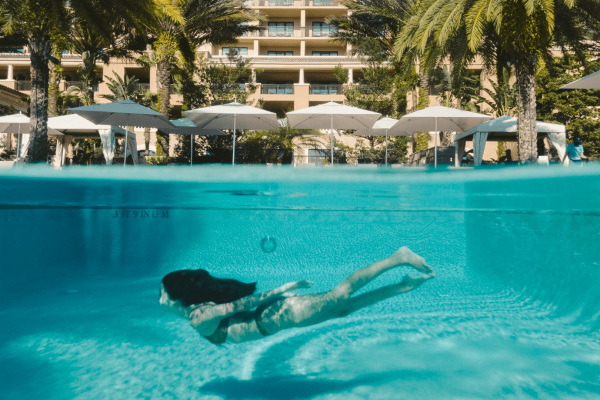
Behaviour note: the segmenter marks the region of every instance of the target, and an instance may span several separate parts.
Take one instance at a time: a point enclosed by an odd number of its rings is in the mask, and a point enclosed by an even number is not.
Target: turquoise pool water
[[[116,168],[94,169],[75,168],[60,171],[29,169],[0,171],[0,386],[3,399],[267,399],[600,399],[600,168],[520,168],[499,170],[427,172],[344,169],[297,170],[282,168]],[[219,276],[257,282],[260,291],[302,278],[316,282],[310,292],[329,290],[355,270],[391,254],[403,244],[425,257],[439,276],[417,290],[320,326],[285,331],[258,341],[219,348],[202,339],[187,323],[161,311],[158,305],[159,281],[164,274],[176,269],[202,267]],[[380,276],[368,289],[400,281],[408,269],[404,268]],[[275,239],[277,246],[271,254],[260,249],[263,238]]]

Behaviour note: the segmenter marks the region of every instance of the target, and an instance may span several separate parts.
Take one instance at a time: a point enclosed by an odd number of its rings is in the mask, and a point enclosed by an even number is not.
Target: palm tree
[[[573,52],[583,59],[586,52],[590,35],[599,31],[600,21],[600,8],[597,0],[541,0],[537,1],[521,0],[416,0],[410,17],[396,39],[396,57],[402,63],[411,65],[418,61],[425,70],[432,70],[444,61],[449,61],[453,66],[454,79],[460,84],[466,70],[466,66],[478,56],[482,56],[488,68],[495,68],[499,86],[503,84],[503,66],[514,66],[519,94],[519,157],[522,162],[537,160],[535,77],[538,60],[549,59],[551,45],[560,45],[565,52]]]
[[[101,95],[101,97],[111,101],[136,100],[140,95],[136,85],[140,81],[134,76],[125,76],[124,80],[117,73],[113,72],[114,78],[108,77],[105,78],[108,80],[107,87],[113,93],[109,95]]]
[[[234,43],[237,37],[259,28],[248,26],[247,22],[256,20],[257,16],[249,10],[245,8],[243,0],[173,0],[181,12],[183,19],[175,19],[167,15],[160,18],[159,23],[153,30],[149,30],[150,40],[152,44],[152,55],[140,57],[139,62],[148,67],[152,65],[156,65],[160,112],[169,119],[169,112],[171,89],[171,77],[172,69],[183,63],[193,66],[196,59],[196,49],[206,43],[218,44]],[[169,143],[167,139],[161,137],[160,144],[164,153],[168,154]]]
[[[46,161],[48,147],[47,130],[49,74],[49,61],[60,63],[52,54],[53,41],[63,39],[70,34],[73,22],[84,24],[99,36],[113,40],[110,28],[117,24],[141,31],[157,24],[157,15],[166,14],[176,17],[177,13],[169,0],[47,0],[41,5],[39,0],[3,0],[0,4],[0,26],[7,34],[26,38],[30,56],[31,87],[30,104],[31,130],[30,143],[28,151],[31,161],[35,162]]]

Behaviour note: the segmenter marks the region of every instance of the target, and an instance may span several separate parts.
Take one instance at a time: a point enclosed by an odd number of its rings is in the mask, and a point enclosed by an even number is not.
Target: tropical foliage
[[[600,110],[598,106],[600,102],[600,90],[560,90],[560,87],[587,74],[583,67],[583,63],[574,57],[556,57],[536,74],[537,92],[537,108],[539,118],[545,121],[565,124],[570,139],[577,136],[581,137],[585,152],[590,158],[600,158]],[[600,61],[594,61],[588,60],[586,64],[591,71],[600,70]]]
[[[523,123],[519,124],[519,157],[521,161],[534,161],[537,157],[536,138],[535,77],[536,70],[551,58],[550,46],[559,45],[565,53],[570,52],[583,59],[590,46],[590,38],[600,30],[600,8],[597,0],[544,0],[540,1],[520,0],[423,0],[415,3],[400,33],[396,38],[396,61],[408,66],[418,61],[423,69],[431,71],[443,63],[449,63],[453,66],[452,73],[457,84],[463,85],[467,65],[475,60],[475,56],[481,56],[488,67],[495,69],[499,86],[503,86],[503,66],[514,66],[519,90],[519,116]]]
[[[110,41],[115,41],[111,28],[117,25],[125,26],[132,30],[141,31],[157,25],[159,15],[179,15],[169,0],[55,0],[43,2],[43,7],[38,0],[3,0],[0,4],[0,26],[4,33],[1,37],[0,42],[8,37],[12,40],[20,39],[27,44],[30,53],[31,71],[31,90],[30,103],[31,133],[28,154],[33,162],[45,161],[48,153],[47,121],[48,117],[49,61],[59,65],[60,60],[53,56],[53,42],[68,39],[74,23],[83,24],[98,36]]]

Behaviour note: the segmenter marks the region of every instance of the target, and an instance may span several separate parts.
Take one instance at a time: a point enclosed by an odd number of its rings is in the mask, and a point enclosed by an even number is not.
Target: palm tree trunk
[[[170,92],[170,64],[169,60],[163,60],[157,63],[157,74],[158,88],[160,103],[160,111],[165,117],[169,118]],[[158,141],[162,149],[162,155],[169,156],[169,134],[164,134],[159,136],[159,140]]]
[[[59,87],[62,76],[62,66],[59,64],[54,64],[51,60],[49,63],[49,83],[48,106],[48,111],[51,116],[58,116],[58,104],[57,106],[58,96],[60,91],[60,87]],[[62,55],[60,51],[57,50],[53,52],[56,59],[61,60]]]
[[[532,162],[536,162],[538,157],[537,146],[536,104],[536,88],[535,77],[532,66],[526,65],[519,63],[516,67],[517,83],[519,90],[519,99],[518,103],[519,113],[518,123],[519,143],[519,160],[521,163]]]
[[[429,106],[429,93],[428,78],[425,73],[420,73],[419,92],[418,109],[423,109]]]
[[[35,37],[32,33],[29,38],[30,58],[31,91],[30,100],[30,140],[28,149],[28,153],[31,162],[46,162],[48,151],[48,100],[49,78],[49,64],[52,48],[49,38],[42,35]]]

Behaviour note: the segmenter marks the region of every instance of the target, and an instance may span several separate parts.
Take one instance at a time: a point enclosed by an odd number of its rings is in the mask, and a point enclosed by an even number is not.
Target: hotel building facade
[[[198,49],[208,61],[228,63],[228,52],[233,50],[240,56],[250,61],[250,69],[262,73],[249,76],[257,85],[257,91],[248,97],[252,103],[263,102],[264,108],[279,114],[331,101],[343,102],[345,98],[342,92],[342,86],[335,79],[332,71],[334,67],[341,66],[349,71],[349,83],[361,77],[364,66],[359,57],[353,56],[351,46],[330,40],[335,31],[327,22],[327,17],[348,14],[349,10],[337,0],[247,0],[246,6],[261,13],[265,21],[253,22],[262,29],[238,38],[236,44],[220,46],[208,44]],[[18,110],[27,110],[27,104],[20,101],[19,92],[26,97],[30,92],[29,55],[25,47],[0,54],[0,104],[11,104]],[[95,100],[100,103],[107,102],[101,95],[110,94],[106,77],[121,76],[134,76],[139,79],[139,88],[157,92],[156,68],[146,69],[131,61],[114,58],[109,64],[98,63],[96,76],[100,82],[96,91]],[[80,85],[77,71],[82,61],[81,56],[76,54],[62,54],[63,78],[60,85],[61,90]],[[174,115],[179,115],[182,103],[182,96],[173,92],[170,99]],[[352,135],[336,135],[336,139],[350,146],[355,146],[358,139]],[[310,149],[299,143],[296,153],[302,157],[308,157]],[[413,96],[408,95],[408,108],[411,109]],[[435,105],[437,98],[432,92],[430,102]],[[151,147],[154,147],[155,137],[153,133]],[[324,142],[322,148],[328,148],[329,144]],[[482,69],[477,64],[472,69]],[[144,143],[142,136],[137,143]]]

